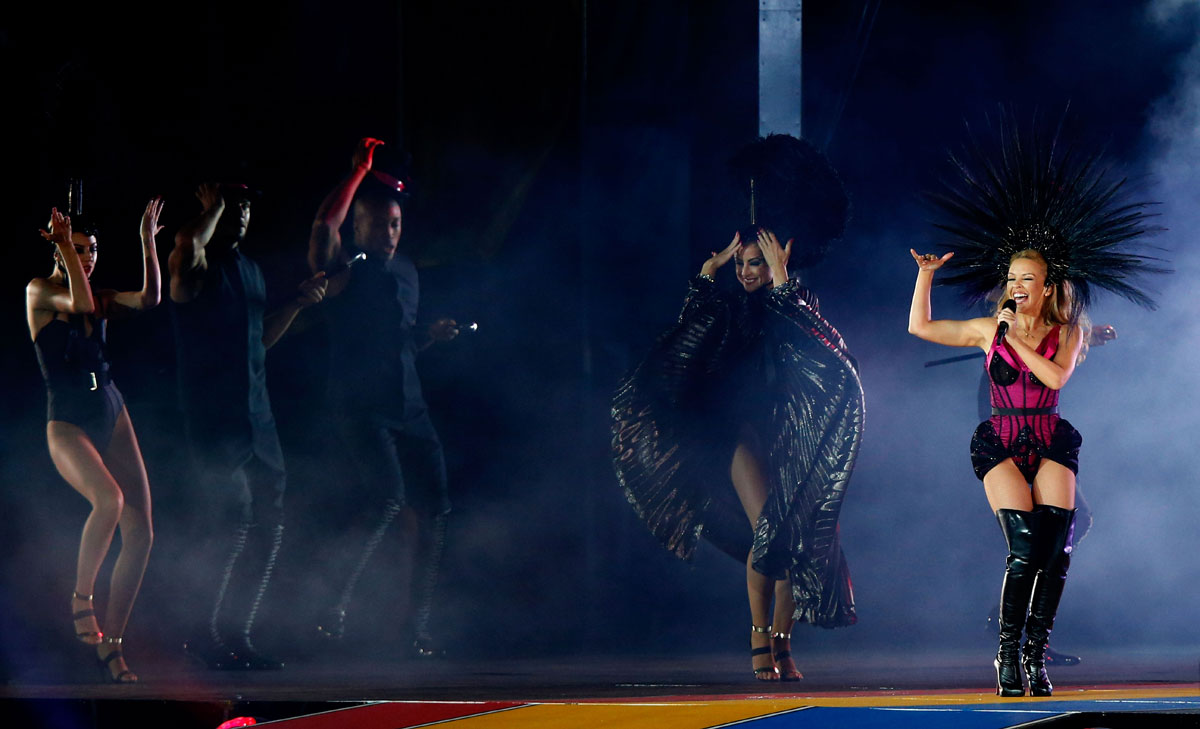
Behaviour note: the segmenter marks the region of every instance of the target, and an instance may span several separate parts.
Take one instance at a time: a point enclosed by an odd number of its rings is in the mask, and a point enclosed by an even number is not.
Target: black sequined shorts
[[[1027,424],[1022,426],[1009,446],[1004,445],[991,420],[983,421],[974,432],[970,445],[972,463],[976,476],[981,480],[993,468],[1010,457],[1028,482],[1032,483],[1043,458],[1056,462],[1068,468],[1074,473],[1078,474],[1078,457],[1083,438],[1067,420],[1059,418],[1054,425],[1048,442],[1044,442],[1037,437],[1032,426]]]

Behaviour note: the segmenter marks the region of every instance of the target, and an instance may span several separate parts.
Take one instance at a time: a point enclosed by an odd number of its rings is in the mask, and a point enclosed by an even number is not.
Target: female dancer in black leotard
[[[49,230],[41,234],[56,247],[55,268],[47,278],[35,278],[27,285],[27,320],[48,390],[47,438],[51,457],[61,476],[91,504],[92,510],[84,525],[79,549],[72,607],[76,638],[96,648],[99,661],[106,666],[110,680],[123,684],[139,680],[125,663],[121,648],[125,627],[145,570],[152,541],[151,501],[147,476],[133,427],[119,391],[110,379],[105,350],[105,320],[130,311],[149,309],[159,303],[160,275],[154,243],[163,202],[158,197],[147,204],[141,223],[144,270],[143,288],[137,292],[92,291],[88,281],[97,260],[95,231],[78,220],[73,231],[71,219],[54,209]],[[106,623],[109,632],[102,633],[92,605],[95,580],[118,525],[121,531],[121,548],[112,573]]]

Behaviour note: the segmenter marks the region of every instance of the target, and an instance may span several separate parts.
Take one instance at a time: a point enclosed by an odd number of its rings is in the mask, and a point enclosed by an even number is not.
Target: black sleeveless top
[[[194,416],[241,418],[251,415],[269,416],[271,412],[266,383],[263,320],[266,307],[266,288],[260,267],[236,248],[214,255],[208,254],[208,266],[200,293],[189,303],[174,303],[172,309],[176,344],[178,381],[181,406],[185,413]]]
[[[419,296],[419,284],[416,266],[408,255],[398,252],[386,262],[370,257],[353,268],[346,288],[328,303],[328,315],[331,326],[331,393],[342,408],[368,412],[392,421],[403,421],[421,415],[426,409],[416,368],[417,347],[414,334]]]

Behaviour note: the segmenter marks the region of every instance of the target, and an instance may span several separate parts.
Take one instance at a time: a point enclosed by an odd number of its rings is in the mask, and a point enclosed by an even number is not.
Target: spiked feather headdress
[[[1101,165],[1100,152],[1080,153],[1073,148],[1060,149],[1057,132],[1047,140],[1034,133],[1023,136],[1009,117],[1000,121],[1000,137],[994,150],[988,150],[972,136],[963,151],[950,157],[954,178],[943,181],[941,190],[927,196],[946,218],[933,224],[952,237],[942,244],[956,255],[944,265],[949,274],[940,283],[960,287],[967,300],[976,303],[1005,282],[1012,255],[1029,248],[1038,251],[1047,262],[1049,284],[1069,281],[1079,308],[1088,307],[1095,287],[1106,289],[1149,309],[1157,308],[1151,297],[1137,286],[1137,279],[1145,274],[1170,272],[1158,260],[1130,250],[1140,237],[1162,229],[1148,224],[1150,202],[1129,200],[1124,179],[1113,179]]]

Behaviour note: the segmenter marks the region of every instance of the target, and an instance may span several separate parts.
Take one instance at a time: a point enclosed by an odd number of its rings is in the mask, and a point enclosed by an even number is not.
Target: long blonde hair
[[[1048,284],[1052,290],[1042,309],[1042,319],[1044,324],[1074,327],[1079,328],[1082,344],[1076,363],[1081,364],[1086,358],[1089,347],[1091,324],[1086,311],[1076,298],[1072,284],[1066,279],[1053,284]],[[1025,249],[1014,254],[1010,259],[1010,265],[1019,259],[1028,259],[1041,264],[1044,270],[1048,273],[1049,267],[1043,255],[1035,249]],[[999,314],[1003,304],[1005,288],[1003,284],[997,293],[994,314]]]

